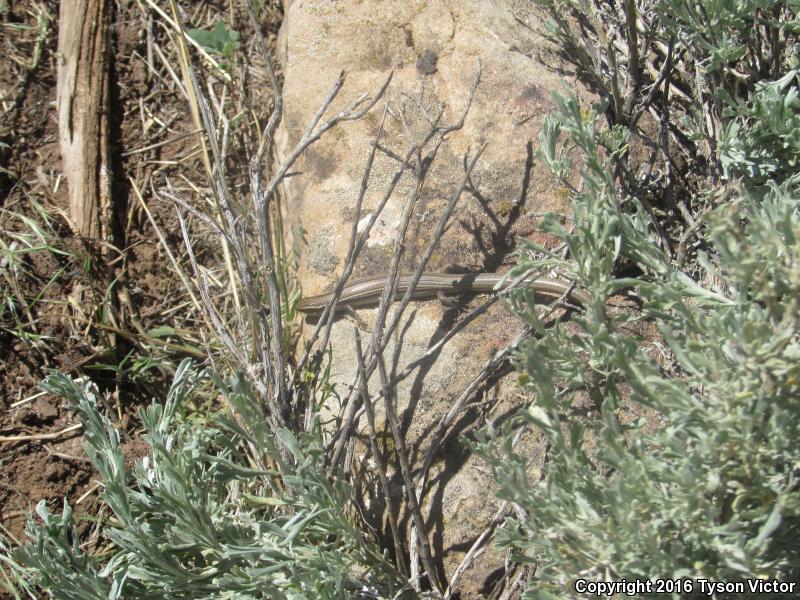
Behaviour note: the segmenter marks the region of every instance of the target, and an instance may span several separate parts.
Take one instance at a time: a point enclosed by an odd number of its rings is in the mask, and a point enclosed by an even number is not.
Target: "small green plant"
[[[8,48],[9,52],[7,58],[18,64],[22,68],[21,76],[15,87],[19,90],[25,78],[29,77],[38,67],[44,54],[48,37],[52,31],[53,17],[44,3],[32,2],[27,10],[28,22],[18,22],[14,20],[5,20],[0,24],[0,28],[7,31]],[[6,17],[8,13],[8,5],[0,2],[0,16]]]
[[[220,56],[226,59],[231,59],[234,53],[239,48],[239,33],[228,28],[222,20],[217,20],[213,30],[197,29],[193,28],[188,30],[188,35],[209,52]]]
[[[393,567],[375,543],[365,538],[350,508],[351,489],[341,481],[331,481],[324,475],[324,456],[319,431],[297,437],[285,429],[272,434],[251,391],[241,378],[225,383],[192,368],[188,360],[180,365],[165,403],[155,403],[140,412],[149,453],[128,470],[118,433],[99,411],[93,384],[80,384],[59,373],[52,373],[42,384],[43,390],[63,396],[78,413],[85,432],[86,449],[104,484],[103,498],[115,515],[103,530],[112,546],[100,555],[90,556],[81,549],[70,506],[65,503],[61,516],[54,515],[41,503],[37,509],[40,521],[30,521],[27,541],[15,555],[35,574],[34,581],[57,598],[240,598],[319,598],[392,597],[401,587]],[[197,385],[211,380],[233,410],[227,414],[218,414],[208,427],[199,427],[181,420],[179,409]]]
[[[41,205],[32,200],[31,205],[35,210],[36,218],[7,210],[0,210],[3,226],[0,238],[0,276],[4,283],[0,288],[0,326],[20,339],[33,341],[41,339],[37,329],[36,305],[47,297],[47,291],[62,275],[66,270],[66,266],[59,267],[44,281],[30,269],[30,258],[37,254],[51,254],[56,257],[68,257],[69,253],[62,248],[52,218]],[[31,283],[37,288],[35,296],[31,297],[29,288]]]
[[[11,555],[12,550],[11,545],[5,540],[13,540],[6,530],[0,526],[0,591],[17,600],[24,598],[35,598],[33,590],[26,578],[28,574],[25,568],[13,559]],[[15,539],[12,544],[16,545]]]

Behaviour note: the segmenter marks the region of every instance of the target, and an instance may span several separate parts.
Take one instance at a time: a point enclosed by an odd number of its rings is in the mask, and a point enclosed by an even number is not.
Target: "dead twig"
[[[58,439],[69,433],[79,430],[83,425],[79,423],[56,432],[39,434],[18,435],[8,436],[0,436],[0,443],[26,442],[41,441],[49,441]]]
[[[362,375],[360,382],[360,388],[359,392],[367,415],[370,448],[378,475],[386,506],[386,512],[390,527],[396,557],[395,561],[399,571],[407,575],[405,563],[403,559],[404,554],[401,535],[397,518],[398,513],[392,501],[391,489],[384,464],[380,454],[376,440],[377,436],[374,412],[367,388],[366,381],[363,371],[365,367],[361,338],[358,328],[354,328],[354,339],[358,368]]]

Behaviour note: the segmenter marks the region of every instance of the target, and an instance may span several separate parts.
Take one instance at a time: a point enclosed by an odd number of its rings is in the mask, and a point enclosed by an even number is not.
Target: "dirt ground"
[[[139,437],[137,408],[162,394],[175,364],[186,354],[141,343],[142,334],[186,321],[184,291],[136,195],[137,188],[172,248],[181,246],[175,210],[150,192],[153,178],[179,164],[183,176],[204,183],[196,142],[185,135],[194,128],[183,99],[164,77],[164,70],[151,62],[161,31],[146,3],[115,3],[110,56],[114,216],[119,250],[110,250],[74,234],[67,215],[68,197],[61,171],[56,102],[58,2],[51,0],[0,1],[0,44],[5,57],[0,63],[0,273],[0,523],[17,541],[23,538],[27,516],[41,499],[59,513],[65,496],[78,515],[95,514],[101,507],[94,470],[84,453],[80,427],[61,399],[40,392],[36,386],[51,368],[73,376],[89,376],[97,385],[110,415],[123,433],[130,461],[144,452]],[[194,24],[212,23],[216,12],[226,10],[226,3],[193,2],[182,4]]]

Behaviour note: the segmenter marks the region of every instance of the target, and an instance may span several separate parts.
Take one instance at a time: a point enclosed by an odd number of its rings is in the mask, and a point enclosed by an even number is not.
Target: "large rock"
[[[530,2],[467,0],[461,2],[388,0],[378,2],[298,0],[288,3],[279,45],[285,77],[284,92],[285,117],[282,125],[279,151],[286,155],[294,147],[342,69],[347,81],[329,114],[333,114],[364,92],[375,92],[391,71],[395,74],[384,99],[392,109],[386,121],[383,144],[399,155],[406,151],[409,131],[418,135],[425,127],[425,116],[445,105],[445,122],[455,122],[467,103],[480,60],[481,79],[464,127],[450,135],[438,153],[419,198],[406,242],[404,270],[412,269],[426,247],[437,218],[464,173],[464,155],[487,147],[471,178],[472,188],[463,194],[451,224],[431,262],[431,271],[453,263],[479,271],[499,271],[511,262],[516,237],[538,238],[535,228],[542,211],[567,211],[570,199],[534,157],[543,116],[552,110],[550,91],[579,87],[574,79],[564,81],[552,64],[543,64],[537,57],[543,46]],[[382,100],[366,119],[346,123],[315,144],[299,163],[286,188],[286,212],[300,264],[303,293],[308,296],[329,288],[343,267],[363,171],[384,105]],[[419,466],[433,427],[487,361],[521,331],[521,325],[498,303],[472,323],[397,388],[397,400],[411,454]],[[431,521],[433,551],[443,559],[439,566],[449,578],[474,539],[496,514],[498,504],[489,492],[494,484],[489,469],[452,440],[431,473],[433,485],[425,496],[425,510]],[[413,304],[409,318],[386,353],[388,368],[398,373],[453,327],[463,311],[431,301]],[[384,274],[388,266],[404,203],[416,188],[412,176],[405,175],[380,218],[353,276]],[[461,415],[457,430],[464,436],[487,419],[501,421],[524,402],[512,376],[498,381],[480,397],[480,408]],[[353,351],[353,321],[340,318],[333,330],[332,380],[344,396],[355,378],[356,366]],[[398,163],[380,152],[376,159],[361,219],[365,219],[380,199]],[[503,566],[503,558],[489,552],[462,580],[459,588],[464,598],[487,593],[486,575]],[[529,435],[519,443],[530,451],[534,475],[543,457],[540,441]],[[376,310],[360,310],[359,315],[368,328],[363,337],[369,338]],[[369,388],[378,390],[376,377]]]

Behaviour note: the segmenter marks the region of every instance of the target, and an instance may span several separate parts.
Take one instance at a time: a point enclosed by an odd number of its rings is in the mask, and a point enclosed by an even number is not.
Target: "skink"
[[[505,275],[492,273],[472,274],[424,273],[413,291],[412,298],[417,299],[431,298],[439,294],[485,293],[496,292],[495,287],[505,279]],[[337,307],[362,307],[376,304],[384,292],[386,281],[385,275],[354,280],[348,283],[343,289]],[[568,282],[546,277],[536,277],[521,281],[518,287],[531,289],[536,295],[546,296],[551,302],[562,297],[586,306],[590,300],[585,291],[577,289]],[[333,292],[303,298],[298,305],[299,311],[311,314],[320,314],[333,299]],[[395,300],[400,299],[407,291],[412,279],[412,275],[400,275],[395,290]],[[509,278],[505,283],[509,284],[514,280]]]

